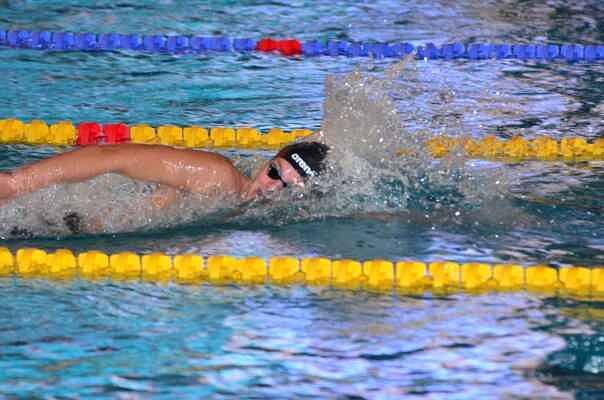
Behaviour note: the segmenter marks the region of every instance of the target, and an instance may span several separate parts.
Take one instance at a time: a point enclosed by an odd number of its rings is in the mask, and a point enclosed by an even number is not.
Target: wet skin
[[[57,155],[19,168],[7,173],[0,173],[0,202],[4,203],[18,197],[55,184],[81,182],[106,173],[117,173],[138,180],[156,183],[160,186],[151,196],[151,203],[158,208],[162,208],[177,200],[181,192],[199,193],[211,200],[225,199],[243,202],[281,190],[284,186],[283,182],[296,186],[303,186],[303,181],[300,175],[284,158],[274,158],[266,162],[255,177],[250,179],[237,170],[230,159],[216,153],[186,149],[177,149],[169,146],[136,144],[90,146]],[[267,174],[271,164],[278,170],[283,181],[272,179]]]

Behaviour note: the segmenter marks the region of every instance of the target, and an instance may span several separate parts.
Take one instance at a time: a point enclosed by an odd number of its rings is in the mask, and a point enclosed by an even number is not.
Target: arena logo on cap
[[[290,156],[306,174],[310,176],[315,176],[315,173],[310,167],[301,157],[298,153],[294,153]]]

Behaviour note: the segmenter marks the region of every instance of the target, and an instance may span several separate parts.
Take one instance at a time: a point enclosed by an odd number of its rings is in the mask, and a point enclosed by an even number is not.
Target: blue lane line
[[[342,41],[307,41],[302,43],[302,54],[309,57],[316,56],[372,57],[377,58],[401,58],[414,53],[418,59],[442,59],[446,60],[459,59],[474,60],[497,59],[513,59],[546,61],[557,60],[593,62],[604,60],[604,44],[589,45],[575,44],[519,44],[457,43],[445,44],[439,47],[431,43],[416,47],[409,43],[354,43]],[[169,53],[238,52],[255,52],[257,41],[253,39],[221,37],[149,35],[106,33],[101,34],[85,33],[14,30],[0,30],[0,46],[8,46],[13,48],[42,49],[65,51],[113,51],[124,50]]]

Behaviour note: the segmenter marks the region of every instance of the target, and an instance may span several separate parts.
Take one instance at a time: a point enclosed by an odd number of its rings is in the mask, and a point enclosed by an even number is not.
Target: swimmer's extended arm
[[[221,156],[211,153],[175,149],[170,147],[133,144],[91,146],[60,154],[20,168],[8,174],[0,174],[0,199],[11,199],[54,184],[79,182],[109,172],[118,173],[139,180],[153,182],[179,190],[203,192],[207,187],[223,181],[229,182],[228,169],[227,164]]]

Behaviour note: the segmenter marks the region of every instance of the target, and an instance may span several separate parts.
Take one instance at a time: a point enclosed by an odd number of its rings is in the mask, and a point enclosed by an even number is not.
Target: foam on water
[[[229,220],[239,224],[281,224],[295,221],[373,213],[392,214],[417,211],[422,213],[443,212],[443,206],[453,214],[463,207],[480,205],[499,197],[506,185],[501,170],[488,165],[472,169],[460,155],[437,161],[431,159],[425,150],[425,142],[433,135],[452,128],[426,118],[431,112],[412,102],[423,90],[415,76],[417,72],[415,61],[409,58],[385,69],[383,74],[375,73],[369,65],[342,76],[327,76],[325,83],[324,117],[321,130],[312,139],[327,143],[331,148],[327,172],[319,178],[313,178],[305,189],[283,191],[271,199],[261,199],[242,206],[222,202],[220,207],[208,206],[217,202],[195,195],[185,195],[179,203],[158,212],[149,205],[149,194],[155,189],[153,184],[137,182],[121,176],[108,174],[83,183],[56,186],[31,194],[0,208],[0,236],[61,236],[73,233],[63,219],[71,212],[82,216],[82,233],[113,233],[154,229],[193,223],[208,224]],[[235,160],[237,166],[248,173],[258,169],[261,159],[240,157]],[[445,107],[450,90],[445,86],[435,93],[440,107]],[[404,120],[397,109],[401,103],[392,99],[404,99],[406,113]]]
[[[442,81],[439,87],[424,88],[418,78],[417,64],[410,57],[385,69],[384,73],[374,73],[371,65],[342,76],[327,76],[325,84],[325,98],[322,128],[313,139],[324,142],[331,146],[328,172],[319,179],[312,180],[311,188],[304,192],[282,197],[269,208],[249,208],[244,215],[249,217],[272,216],[271,220],[280,223],[299,219],[370,214],[379,216],[415,213],[436,214],[440,217],[459,216],[459,210],[497,203],[496,209],[509,202],[505,196],[513,175],[508,175],[498,164],[469,162],[459,154],[436,161],[426,152],[426,140],[443,132],[460,135],[464,133],[460,123],[431,117],[438,112],[445,114],[454,92]],[[432,96],[430,103],[437,104],[429,110],[424,99],[415,103],[420,94],[424,97],[430,91]],[[405,109],[404,119],[400,113],[401,103]]]

